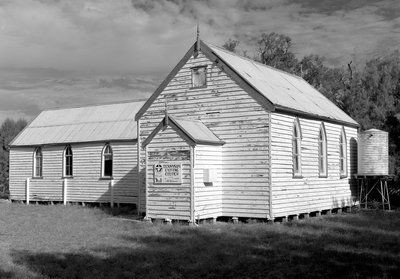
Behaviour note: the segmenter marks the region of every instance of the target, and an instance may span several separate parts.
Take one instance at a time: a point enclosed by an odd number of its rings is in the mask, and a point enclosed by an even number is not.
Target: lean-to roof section
[[[295,112],[311,116],[324,118],[328,120],[336,121],[358,127],[358,123],[303,79],[299,77],[274,68],[240,56],[207,43],[205,45],[211,49],[214,54],[237,73],[249,84],[270,101],[274,106],[276,110]]]
[[[173,122],[186,134],[192,139],[194,143],[203,144],[223,144],[224,142],[219,139],[212,131],[208,129],[208,127],[198,120],[186,120],[174,118],[170,117],[172,121]]]
[[[143,147],[147,146],[158,133],[166,127],[169,126],[174,130],[185,140],[191,145],[194,146],[197,144],[214,145],[222,145],[226,143],[219,139],[205,124],[198,120],[190,120],[178,119],[169,115],[167,115],[144,141],[143,143]]]
[[[63,109],[47,110],[42,112],[12,141],[11,146],[29,146],[51,144],[61,144],[83,142],[110,141],[115,140],[137,140],[137,133],[135,115],[143,105],[144,101],[132,102],[72,108]]]

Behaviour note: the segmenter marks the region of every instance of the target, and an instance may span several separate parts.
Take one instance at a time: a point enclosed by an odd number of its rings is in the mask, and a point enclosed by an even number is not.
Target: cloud
[[[55,1],[16,0],[4,1],[0,8],[0,62],[3,67],[22,67],[61,68],[66,70],[102,73],[160,73],[170,70],[194,41],[197,20],[200,22],[203,38],[214,43],[221,44],[230,36],[244,40],[244,44],[254,49],[254,39],[263,32],[275,32],[289,34],[296,44],[299,55],[312,51],[329,56],[330,51],[339,52],[348,55],[349,50],[363,45],[362,51],[375,48],[377,42],[389,38],[399,22],[399,8],[395,9],[396,0],[375,1],[345,0],[336,1],[320,0],[263,1],[259,0],[235,1],[190,1],[176,0],[172,1],[124,0],[110,1],[106,0],[94,1],[87,0]],[[341,59],[339,54],[334,54],[332,58]],[[393,39],[393,46],[400,40]],[[377,36],[371,41],[370,35]],[[336,43],[338,39],[343,42]]]
[[[61,108],[97,104],[136,100],[148,98],[157,87],[161,81],[159,78],[155,78],[151,76],[139,75],[132,76],[128,75],[122,76],[84,76],[82,75],[65,77],[65,73],[61,71],[54,71],[41,69],[40,74],[35,77],[29,76],[29,70],[14,70],[6,75],[2,75],[3,71],[0,71],[0,96],[3,102],[0,102],[0,123],[7,117],[17,118],[21,117],[30,120],[36,116],[41,110],[52,108]]]
[[[3,42],[0,47],[1,54],[0,61],[2,66],[60,68],[75,71],[81,71],[103,73],[127,72],[136,73],[163,71],[177,59],[165,54],[177,48],[172,43],[186,38],[186,43],[178,48],[181,52],[190,45],[192,38],[183,29],[184,20],[178,22],[178,28],[168,29],[176,19],[170,14],[161,15],[155,19],[141,10],[135,10],[128,1],[63,1],[53,2],[47,1],[18,0],[8,2],[0,8],[0,40]],[[194,33],[195,26],[194,21],[190,33]]]
[[[30,117],[41,109],[57,106],[66,106],[125,100],[148,96],[181,58],[196,38],[196,22],[200,23],[202,39],[221,46],[228,38],[239,39],[241,48],[248,50],[250,55],[256,54],[256,42],[261,33],[277,32],[289,35],[294,43],[294,52],[300,57],[313,53],[325,56],[331,65],[341,65],[350,61],[363,63],[365,59],[386,53],[400,46],[400,8],[396,0],[221,0],[217,1],[207,0],[196,1],[176,0],[67,0],[0,0],[0,97],[5,101],[0,104],[0,114],[7,111],[16,115],[23,114]]]

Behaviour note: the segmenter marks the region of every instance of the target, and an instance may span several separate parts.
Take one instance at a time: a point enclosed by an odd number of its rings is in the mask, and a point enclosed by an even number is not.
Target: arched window
[[[63,160],[64,166],[64,171],[63,175],[64,177],[68,177],[73,176],[73,155],[72,151],[71,146],[68,145],[65,149],[64,152],[64,162]]]
[[[344,128],[342,128],[342,129],[339,140],[339,162],[340,176],[343,177],[347,177],[347,145],[346,136]]]
[[[322,123],[320,127],[318,141],[318,147],[319,157],[318,155],[319,161],[319,176],[322,177],[327,177],[328,172],[327,169],[327,140],[325,128],[324,124]]]
[[[113,174],[113,153],[110,144],[106,144],[103,149],[102,156],[102,177],[111,178]]]
[[[43,160],[42,151],[41,147],[37,147],[34,152],[33,173],[33,177],[42,177],[42,172]]]
[[[292,149],[293,165],[293,176],[296,177],[301,177],[301,132],[299,120],[296,118],[293,125]]]

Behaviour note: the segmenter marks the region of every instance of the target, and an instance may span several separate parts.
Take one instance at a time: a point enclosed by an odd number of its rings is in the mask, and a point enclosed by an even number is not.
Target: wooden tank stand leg
[[[359,208],[361,208],[363,200],[363,185],[364,187],[363,179],[358,179],[359,191]]]
[[[385,180],[386,188],[386,189],[388,204],[389,210],[391,210],[391,208],[389,194],[387,183]]]
[[[363,208],[367,209],[368,205],[368,182],[369,181],[365,180],[365,207]]]
[[[386,197],[388,205],[388,209],[391,210],[391,208],[389,194],[387,183],[386,179],[384,182],[384,190],[386,194]]]
[[[382,202],[382,210],[385,210],[385,194],[383,186],[383,182],[381,178],[380,181],[380,191]]]

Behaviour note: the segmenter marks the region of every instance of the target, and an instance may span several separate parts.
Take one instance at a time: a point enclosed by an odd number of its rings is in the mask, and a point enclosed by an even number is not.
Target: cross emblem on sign
[[[155,168],[157,172],[161,172],[162,170],[162,166],[160,165],[156,165],[156,167]]]

